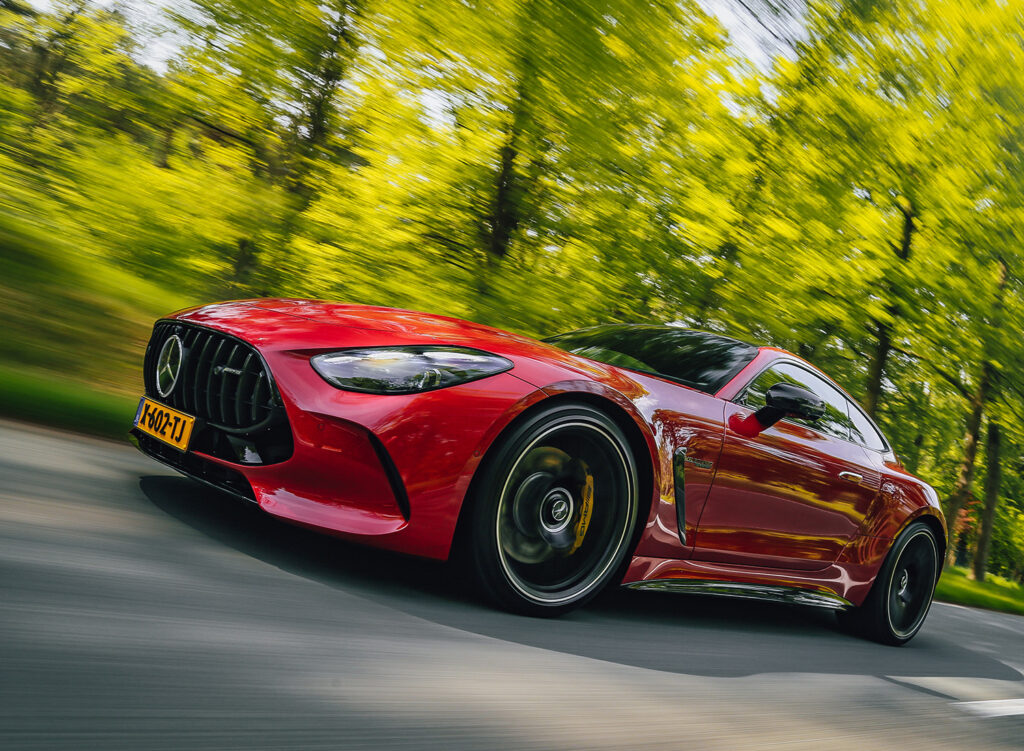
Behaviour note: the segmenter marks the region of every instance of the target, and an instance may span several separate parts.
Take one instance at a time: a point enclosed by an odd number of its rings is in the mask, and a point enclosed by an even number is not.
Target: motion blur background
[[[0,0],[0,407],[5,415],[123,437],[141,389],[140,363],[153,318],[198,302],[263,295],[310,296],[442,312],[537,336],[608,321],[671,321],[789,348],[835,376],[879,422],[910,469],[936,486],[958,537],[951,553],[979,579],[992,572],[1008,594],[1024,574],[1024,286],[1021,237],[1024,202],[1024,22],[1020,0],[715,0],[179,0],[144,2]]]

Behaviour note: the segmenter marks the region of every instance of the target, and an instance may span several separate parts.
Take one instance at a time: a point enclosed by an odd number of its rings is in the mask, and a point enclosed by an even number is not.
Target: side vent
[[[674,494],[677,517],[678,536],[682,544],[686,546],[685,493],[685,471],[687,448],[683,447],[676,450],[673,456],[673,472]]]

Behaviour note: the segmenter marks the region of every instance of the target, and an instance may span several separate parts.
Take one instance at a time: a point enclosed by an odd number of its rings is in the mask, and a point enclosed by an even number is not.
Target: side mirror
[[[825,413],[826,409],[824,400],[807,390],[789,383],[781,382],[770,387],[766,393],[766,406],[757,411],[759,421],[767,428],[786,416],[791,416],[812,421],[820,419]]]
[[[736,413],[730,421],[730,427],[736,432],[747,437],[754,437],[786,416],[791,416],[813,421],[819,419],[825,414],[826,408],[824,400],[807,390],[789,383],[781,382],[770,387],[766,393],[766,405],[755,412],[742,419]]]

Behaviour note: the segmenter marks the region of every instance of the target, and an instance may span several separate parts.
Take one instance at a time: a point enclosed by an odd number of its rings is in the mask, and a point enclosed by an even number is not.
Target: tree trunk
[[[982,514],[979,538],[973,562],[974,578],[979,582],[984,582],[989,556],[995,513],[999,498],[1001,481],[1001,434],[999,424],[994,420],[990,419],[988,424],[987,441],[986,474],[984,492],[984,508]]]
[[[521,103],[517,102],[516,116],[509,131],[506,142],[502,147],[500,153],[500,161],[491,213],[488,219],[488,236],[487,251],[493,261],[499,261],[507,255],[512,235],[518,227],[521,218],[520,201],[524,188],[516,163],[519,155],[520,123],[516,122],[520,119],[519,114],[523,109]]]
[[[865,396],[863,406],[866,413],[875,420],[876,417],[889,355],[891,354],[893,341],[893,322],[899,318],[901,311],[899,302],[900,291],[890,284],[887,292],[891,303],[886,307],[890,321],[876,321],[876,345],[872,353],[865,390]],[[898,259],[904,263],[909,260],[912,249],[913,236],[916,228],[916,210],[913,204],[909,202],[899,205],[903,216],[901,236],[899,245],[891,244]]]
[[[876,344],[871,356],[863,406],[866,413],[873,419],[877,418],[877,412],[887,361],[892,349],[892,326],[886,323],[878,322],[876,326]]]
[[[330,145],[333,108],[359,42],[355,30],[356,21],[363,11],[363,0],[348,0],[338,3],[337,17],[332,21],[320,46],[315,49],[316,63],[303,72],[302,80],[306,82],[298,97],[299,110],[292,120],[289,147],[284,160],[286,171],[284,182],[292,197],[282,219],[279,232],[280,239],[275,248],[261,258],[251,254],[252,269],[248,276],[259,276],[264,287],[278,291],[286,284],[281,270],[290,267],[292,250],[290,242],[304,214],[317,198],[319,187],[314,172]]]
[[[720,275],[709,278],[704,288],[699,294],[699,298],[694,316],[695,323],[698,327],[705,328],[709,326],[711,315],[721,309],[721,295],[719,289],[721,285],[728,277],[728,270],[734,268],[739,260],[740,248],[736,241],[732,239],[727,239],[718,246],[714,253],[716,265],[723,270]],[[742,234],[744,227],[736,235]],[[743,222],[748,223],[744,218]]]
[[[912,473],[917,473],[921,455],[921,451],[925,437],[923,432],[918,432],[915,437],[912,443],[913,451],[910,455],[903,457],[906,468]]]
[[[495,180],[493,198],[488,215],[484,219],[481,225],[484,247],[484,262],[476,274],[475,290],[478,298],[476,308],[477,319],[485,322],[490,319],[490,307],[484,302],[492,295],[492,282],[509,250],[512,238],[519,225],[522,215],[522,200],[527,188],[524,177],[518,168],[517,161],[520,155],[522,131],[526,119],[523,84],[520,80],[512,119],[499,155],[499,165]]]
[[[512,113],[498,157],[498,169],[495,176],[493,197],[488,208],[488,213],[479,220],[478,227],[484,250],[484,262],[477,273],[474,286],[477,297],[475,309],[477,319],[485,322],[490,319],[491,311],[487,300],[492,295],[493,279],[510,249],[512,239],[524,216],[524,200],[529,190],[531,179],[522,165],[527,128],[532,116],[536,71],[533,55],[533,27],[536,22],[536,4],[530,1],[523,9],[519,27],[521,53],[511,108]]]
[[[950,536],[948,549],[947,564],[951,566],[954,560],[958,535],[958,517],[965,504],[970,493],[974,473],[982,416],[997,374],[991,359],[990,349],[992,341],[1000,334],[1007,277],[1007,265],[1001,258],[998,264],[998,281],[992,313],[986,333],[981,374],[970,402],[971,410],[968,416],[964,441],[963,455],[956,483],[944,506]]]
[[[155,165],[160,168],[167,169],[171,168],[169,159],[173,149],[173,144],[176,128],[175,124],[169,124],[164,126],[162,136],[158,147],[155,161]]]
[[[952,565],[955,559],[956,545],[959,533],[958,520],[959,515],[966,503],[972,486],[982,418],[994,371],[990,363],[986,361],[983,365],[982,374],[971,400],[971,410],[968,416],[963,445],[963,454],[956,482],[952,491],[945,504],[945,513],[949,530],[948,564]]]
[[[513,100],[511,104],[512,114],[499,155],[499,163],[494,185],[494,192],[489,214],[484,220],[486,247],[490,262],[500,262],[507,255],[512,237],[523,216],[523,200],[528,189],[527,179],[521,160],[526,132],[532,113],[532,97],[536,74],[529,50],[525,50],[519,64],[519,73]]]
[[[358,44],[353,32],[354,21],[362,12],[362,2],[344,2],[336,20],[328,31],[325,45],[317,51],[318,64],[309,73],[310,84],[302,94],[302,111],[293,124],[294,154],[293,152],[289,189],[300,196],[296,209],[296,214],[305,210],[315,198],[315,190],[309,179],[312,168],[329,139],[331,109],[348,69],[348,64]]]
[[[228,281],[228,293],[231,297],[251,295],[255,272],[259,261],[255,244],[250,238],[240,238],[236,244],[237,251],[233,260],[231,275]]]

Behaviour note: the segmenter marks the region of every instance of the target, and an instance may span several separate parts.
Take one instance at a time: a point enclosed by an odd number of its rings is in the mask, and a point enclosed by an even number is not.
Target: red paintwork
[[[623,583],[676,578],[787,585],[833,593],[858,605],[866,594],[896,533],[911,520],[925,514],[943,524],[934,491],[900,467],[893,454],[881,454],[783,422],[755,436],[740,425],[750,412],[730,402],[764,366],[790,353],[763,347],[753,362],[713,396],[664,380],[589,360],[522,336],[457,319],[402,310],[311,301],[271,299],[209,305],[180,312],[171,317],[214,328],[244,339],[259,349],[277,382],[294,436],[294,455],[282,463],[255,468],[206,457],[243,473],[252,484],[258,504],[270,514],[368,543],[432,558],[447,558],[461,509],[475,471],[499,435],[522,412],[548,399],[585,398],[605,405],[615,416],[634,425],[645,449],[636,459],[650,479],[649,512]],[[308,364],[311,355],[344,347],[425,343],[466,345],[499,354],[514,362],[512,371],[463,385],[413,395],[383,396],[341,391],[325,383]],[[685,471],[685,544],[681,541],[675,502],[673,454],[684,447],[690,460]],[[407,520],[372,445],[372,435],[386,448],[406,488],[410,512]],[[834,478],[844,468],[866,477],[859,487]]]
[[[712,490],[701,518],[694,558],[708,561],[809,570],[822,569],[834,560],[857,534],[880,490],[881,476],[867,449],[784,420],[753,438],[728,430]],[[747,417],[751,411],[729,402],[726,406],[728,422],[735,416]],[[842,471],[856,472],[865,478],[858,485],[837,477]]]

